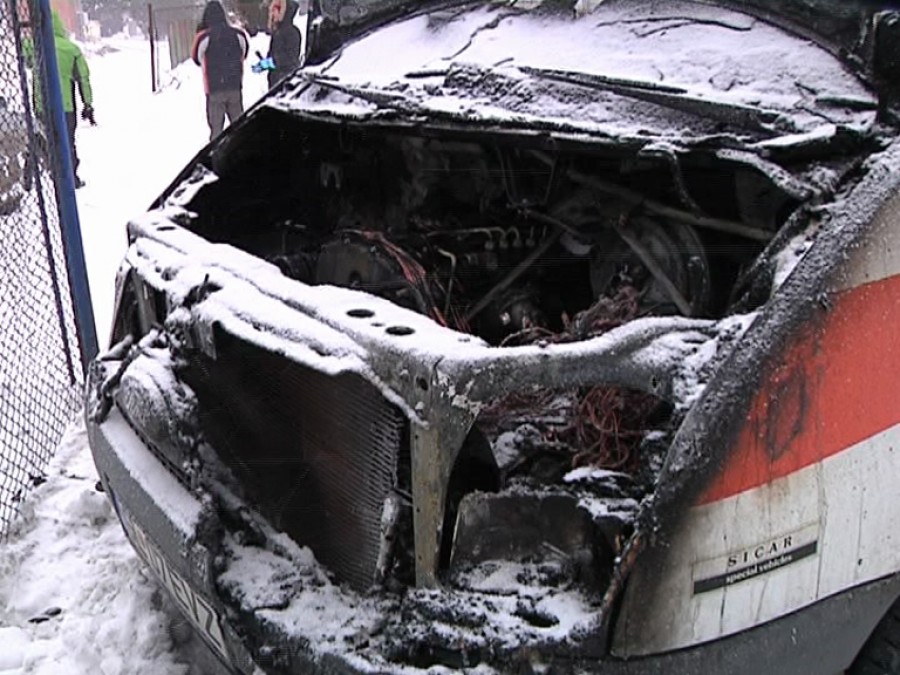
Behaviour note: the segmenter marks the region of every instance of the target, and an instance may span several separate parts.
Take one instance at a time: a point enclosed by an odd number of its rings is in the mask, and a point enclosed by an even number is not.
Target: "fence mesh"
[[[41,481],[43,472],[64,431],[79,409],[83,377],[73,303],[69,284],[57,194],[60,176],[59,143],[43,122],[47,88],[41,76],[45,51],[40,15],[34,0],[0,0],[0,199],[0,338],[0,541],[6,536],[24,492]]]

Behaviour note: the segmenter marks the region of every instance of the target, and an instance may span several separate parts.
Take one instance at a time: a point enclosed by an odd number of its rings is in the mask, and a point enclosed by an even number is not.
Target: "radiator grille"
[[[266,517],[299,544],[309,546],[319,560],[341,580],[362,591],[374,582],[381,541],[381,519],[385,499],[396,486],[398,456],[407,420],[374,386],[355,374],[325,375],[282,356],[231,338],[224,350],[217,339],[218,358],[214,361],[202,355],[192,356],[188,370],[183,376],[197,393],[202,430],[223,461],[230,467]]]

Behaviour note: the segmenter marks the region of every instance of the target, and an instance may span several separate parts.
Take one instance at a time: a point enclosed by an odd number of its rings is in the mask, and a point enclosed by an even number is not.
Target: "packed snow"
[[[98,481],[82,423],[77,420],[69,427],[47,472],[47,481],[30,494],[7,541],[0,545],[0,675],[122,675],[129,673],[184,675],[215,672],[211,658],[192,643],[185,645],[189,634],[149,572],[128,543],[105,494],[96,489]],[[183,64],[170,73],[161,92],[151,93],[149,42],[138,38],[117,37],[83,45],[91,70],[98,126],[81,125],[76,135],[81,164],[79,172],[86,184],[77,194],[88,273],[101,348],[105,347],[112,314],[115,272],[126,250],[125,225],[128,219],[144,211],[208,139],[201,71],[192,63]],[[244,83],[244,103],[247,108],[266,91],[265,76],[251,73],[248,65]],[[254,37],[250,52],[267,51],[267,36]]]

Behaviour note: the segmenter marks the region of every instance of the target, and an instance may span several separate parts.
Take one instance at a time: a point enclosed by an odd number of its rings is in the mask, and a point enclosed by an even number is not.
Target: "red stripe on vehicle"
[[[831,309],[821,312],[819,318],[799,331],[783,358],[773,361],[776,365],[765,374],[740,435],[721,472],[700,499],[700,504],[716,501],[765,484],[823,460],[900,423],[900,291],[900,276],[894,276],[842,292],[835,297]]]

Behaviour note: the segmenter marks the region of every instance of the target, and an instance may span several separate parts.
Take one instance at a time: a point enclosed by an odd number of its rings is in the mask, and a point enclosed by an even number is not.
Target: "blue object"
[[[252,65],[251,68],[252,72],[259,73],[275,70],[275,65],[274,60],[270,57],[261,58],[257,63]]]
[[[47,116],[49,125],[53,128],[53,137],[59,144],[60,175],[56,176],[58,183],[57,197],[62,227],[61,232],[64,242],[63,247],[67,264],[70,288],[74,303],[76,329],[79,339],[83,367],[86,369],[88,364],[98,352],[97,336],[82,242],[81,231],[75,196],[74,174],[62,99],[49,0],[40,0],[38,4],[41,20],[42,38],[39,42],[43,55],[41,62],[44,66],[44,77],[47,84]]]

